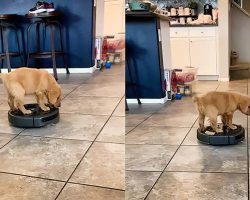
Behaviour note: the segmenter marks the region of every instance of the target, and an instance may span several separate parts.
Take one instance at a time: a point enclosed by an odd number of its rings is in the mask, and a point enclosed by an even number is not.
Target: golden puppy
[[[0,78],[1,78],[6,89],[8,93],[8,102],[11,110],[15,110],[19,109],[23,114],[30,114],[33,112],[26,109],[23,102],[24,96],[32,94],[36,95],[37,101],[40,108],[44,111],[48,111],[51,109],[45,105],[45,97],[47,97],[48,103],[56,107],[60,107],[61,97],[61,89],[52,75],[51,75],[45,70],[41,69],[37,69],[27,68],[23,67],[15,70],[7,74],[0,74]]]
[[[199,124],[201,131],[204,131],[204,123],[205,117],[208,117],[210,122],[211,126],[215,132],[218,132],[217,125],[217,116],[219,116],[220,115],[222,119],[223,125],[227,126],[232,129],[233,129],[237,128],[232,124],[233,115],[236,110],[240,110],[243,114],[249,115],[250,113],[250,98],[247,96],[242,95],[237,93],[229,92],[209,92],[199,97],[194,97],[193,99],[197,106],[197,109],[199,113]]]

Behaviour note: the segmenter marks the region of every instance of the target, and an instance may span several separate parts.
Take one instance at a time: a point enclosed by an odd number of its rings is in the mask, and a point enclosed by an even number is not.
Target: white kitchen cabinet
[[[190,66],[190,55],[189,51],[190,46],[189,42],[189,38],[171,38],[170,44],[171,48],[171,52],[172,68],[181,68]]]
[[[198,68],[198,78],[207,77],[207,79],[212,78],[211,80],[218,76],[217,63],[217,54],[218,50],[217,39],[217,27],[179,27],[177,28],[171,28],[170,33],[171,52],[172,68],[183,68],[189,66]]]
[[[198,75],[217,75],[217,66],[216,45],[216,41],[214,37],[209,37],[205,38],[201,37],[196,37],[198,38],[190,38],[190,62],[192,67],[198,68]]]
[[[105,8],[104,11],[104,35],[114,35],[125,32],[125,4],[123,0],[105,0],[104,3]]]

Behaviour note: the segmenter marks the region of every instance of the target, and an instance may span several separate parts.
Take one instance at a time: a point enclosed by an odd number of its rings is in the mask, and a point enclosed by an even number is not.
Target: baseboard
[[[218,81],[219,77],[218,75],[198,75],[197,78],[198,80],[205,81]]]
[[[94,67],[86,68],[69,68],[69,70],[71,74],[80,73],[92,73],[96,71],[94,70],[97,70],[96,66],[92,66]],[[58,74],[64,74],[66,73],[66,69],[64,68],[58,68],[57,71]],[[44,68],[44,69],[49,71],[49,73],[53,73],[53,69],[51,68]],[[8,71],[9,70],[5,69],[0,70],[3,72],[1,73],[8,73]],[[12,69],[13,72],[16,69]]]
[[[168,100],[168,98],[166,97],[159,99],[140,99],[141,103],[144,104],[165,104]],[[137,103],[136,104],[138,103],[137,99],[127,99],[127,103],[129,104],[133,104]]]

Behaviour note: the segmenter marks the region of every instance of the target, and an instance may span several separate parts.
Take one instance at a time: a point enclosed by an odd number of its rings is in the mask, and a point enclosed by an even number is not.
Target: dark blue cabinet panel
[[[160,53],[161,53],[159,45],[158,32],[158,19],[155,17],[134,17],[126,16],[126,55],[127,59],[126,72],[126,80],[130,82],[130,78],[128,71],[128,65],[131,70],[133,80],[137,80],[138,89],[139,97],[148,99],[152,98],[154,99],[161,98],[165,97],[163,77],[163,73],[162,64]],[[126,98],[135,98],[135,95],[133,91],[132,87],[126,87]]]

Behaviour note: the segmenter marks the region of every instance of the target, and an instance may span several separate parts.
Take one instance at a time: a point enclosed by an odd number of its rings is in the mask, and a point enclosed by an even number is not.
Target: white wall
[[[219,70],[219,80],[222,81],[228,81],[229,79],[230,56],[230,37],[229,32],[230,12],[230,0],[219,0],[218,2],[219,16],[219,22],[218,33],[219,35],[218,40],[219,50],[218,54],[219,58],[218,60]]]
[[[104,0],[105,5],[104,16],[104,35],[115,35],[126,32],[125,31],[125,0]]]
[[[249,62],[250,64],[250,18],[234,6],[231,9],[231,45],[232,50],[234,50],[238,52],[240,57],[239,60],[245,62]]]
[[[104,34],[104,0],[96,0],[96,36],[101,36],[101,38]]]

